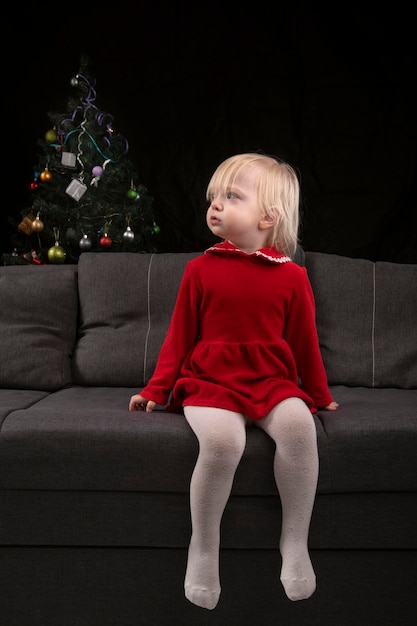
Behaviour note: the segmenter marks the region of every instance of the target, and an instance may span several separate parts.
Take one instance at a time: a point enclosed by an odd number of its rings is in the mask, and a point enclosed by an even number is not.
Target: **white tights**
[[[220,526],[223,513],[231,492],[234,476],[246,444],[246,421],[243,415],[223,409],[189,406],[184,408],[185,416],[199,442],[199,454],[192,476],[190,488],[190,502],[192,529],[184,587],[187,599],[200,607],[214,609],[218,602],[221,590],[219,571]],[[308,533],[315,496],[319,469],[316,431],[312,414],[300,398],[290,398],[280,403],[262,420],[253,423],[264,430],[275,442],[274,475],[281,501],[282,521],[280,548],[282,558],[281,581],[288,598],[295,601],[308,598],[314,593],[316,586],[315,575],[308,552]]]

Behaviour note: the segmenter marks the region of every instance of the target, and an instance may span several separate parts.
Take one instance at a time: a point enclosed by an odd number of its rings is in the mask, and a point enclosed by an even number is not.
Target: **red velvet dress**
[[[159,356],[155,371],[149,383],[141,392],[144,397],[161,405],[168,405],[168,410],[179,411],[186,405],[216,407],[241,413],[254,420],[263,419],[276,404],[290,397],[298,397],[304,400],[312,412],[332,401],[322,360],[315,323],[315,307],[313,294],[306,270],[272,248],[265,248],[248,255],[226,241],[213,246],[202,255],[190,261],[185,269],[168,331]]]

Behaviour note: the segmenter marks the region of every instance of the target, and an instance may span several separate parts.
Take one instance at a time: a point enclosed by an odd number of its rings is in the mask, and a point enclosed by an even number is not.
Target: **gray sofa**
[[[296,261],[307,266],[316,299],[318,332],[332,393],[341,406],[337,412],[320,412],[315,416],[320,456],[320,476],[310,535],[311,556],[317,575],[317,591],[308,601],[289,602],[279,582],[280,504],[272,473],[273,444],[260,429],[249,429],[247,446],[222,523],[221,577],[222,593],[218,606],[212,612],[196,607],[184,599],[183,582],[190,529],[188,488],[197,453],[197,441],[182,415],[167,413],[162,409],[150,414],[127,411],[130,396],[144,385],[152,373],[186,262],[198,253],[82,253],[78,265],[0,266],[0,608],[3,626],[212,626],[409,626],[416,624],[417,592],[417,266],[368,261],[300,250]]]

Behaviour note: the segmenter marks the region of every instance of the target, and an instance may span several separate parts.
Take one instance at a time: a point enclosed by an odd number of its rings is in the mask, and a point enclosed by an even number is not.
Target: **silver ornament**
[[[89,235],[84,234],[82,238],[80,239],[79,244],[80,248],[85,251],[87,251],[91,249],[92,245],[92,243],[88,236]]]
[[[133,241],[135,236],[130,226],[127,226],[126,230],[123,235],[123,238],[128,241]]]

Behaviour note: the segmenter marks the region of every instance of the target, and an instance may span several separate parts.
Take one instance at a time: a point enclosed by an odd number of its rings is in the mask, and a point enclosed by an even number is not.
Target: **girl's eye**
[[[232,199],[237,197],[236,194],[230,191],[231,192],[227,192],[226,197],[228,199]]]

